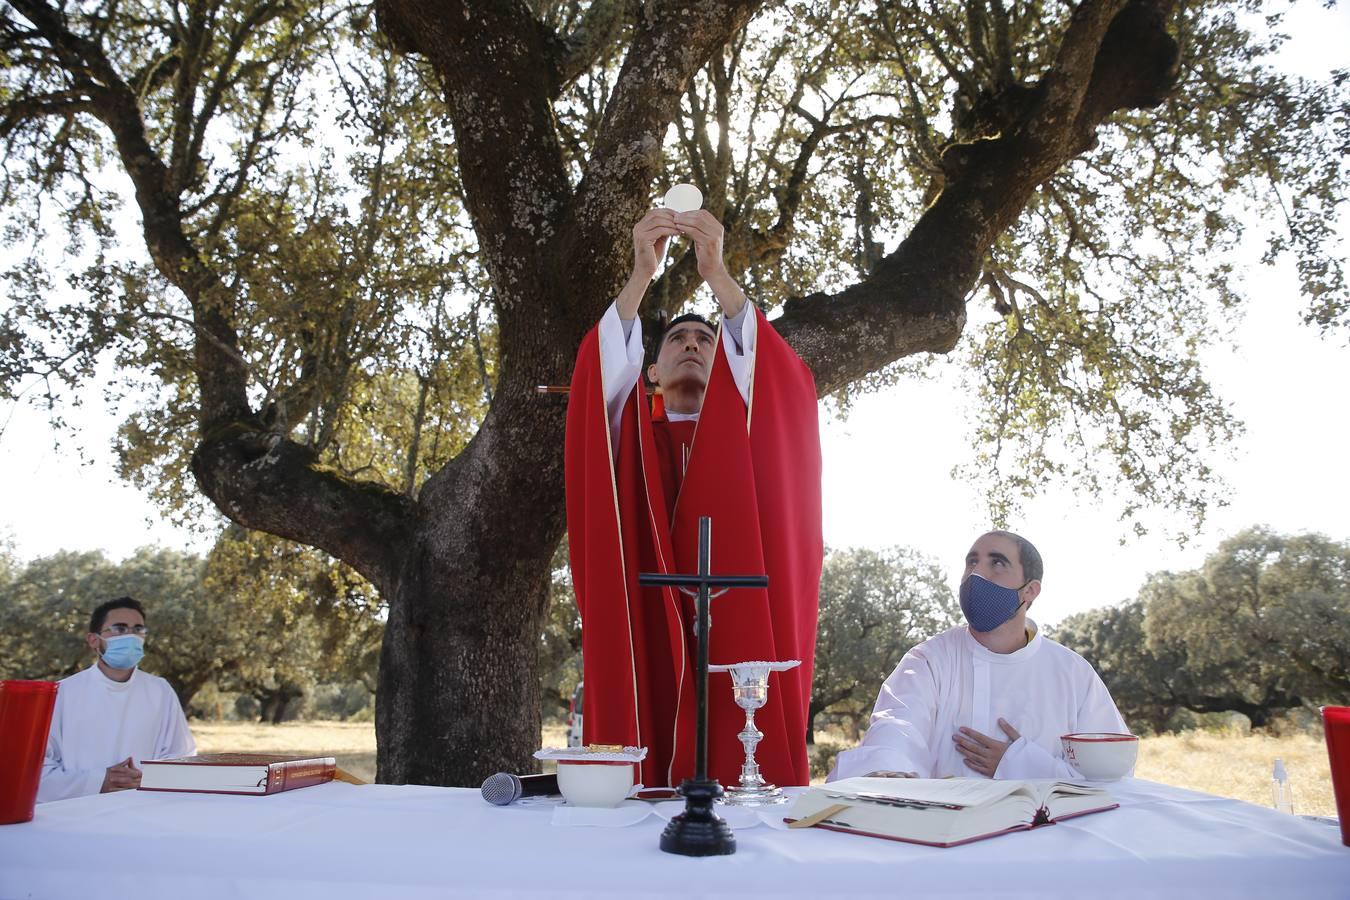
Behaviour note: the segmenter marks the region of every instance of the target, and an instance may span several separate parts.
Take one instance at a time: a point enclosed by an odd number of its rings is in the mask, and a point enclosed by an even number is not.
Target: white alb
[[[144,759],[172,758],[195,755],[195,744],[176,694],[163,678],[135,669],[127,682],[117,682],[105,676],[96,664],[59,682],[58,690],[37,799],[40,803],[99,793],[108,768],[131,757],[136,766]]]
[[[930,638],[908,652],[882,686],[861,746],[840,753],[830,780],[863,775],[878,771],[913,772],[919,777],[977,776],[957,749],[952,737],[963,725],[1003,742],[1009,739],[997,723],[1001,717],[1021,734],[1005,753],[993,777],[1019,779],[1079,779],[1083,777],[1063,757],[1060,736],[1076,732],[1126,732],[1126,727],[1107,689],[1090,663],[1073,651],[1035,632],[1025,647],[1009,654],[994,653],[977,642],[964,624]]]

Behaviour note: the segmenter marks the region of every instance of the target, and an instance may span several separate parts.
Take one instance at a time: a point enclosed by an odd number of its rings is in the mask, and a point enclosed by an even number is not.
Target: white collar
[[[1031,637],[1025,646],[1010,653],[997,653],[987,648],[973,637],[968,626],[964,629],[965,638],[972,652],[975,656],[997,664],[1020,664],[1028,661],[1037,654],[1043,643],[1042,633],[1034,621],[1026,619],[1027,627],[1031,632]]]
[[[133,668],[132,675],[124,682],[119,682],[108,677],[95,662],[91,667],[94,679],[108,690],[113,692],[129,690],[133,683],[136,681],[139,674],[139,666]]]

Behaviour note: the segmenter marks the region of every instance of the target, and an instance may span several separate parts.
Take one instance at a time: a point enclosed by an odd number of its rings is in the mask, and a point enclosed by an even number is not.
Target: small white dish
[[[634,769],[632,763],[618,762],[566,761],[561,759],[557,763],[558,788],[569,805],[581,807],[616,807],[629,795],[634,783]]]

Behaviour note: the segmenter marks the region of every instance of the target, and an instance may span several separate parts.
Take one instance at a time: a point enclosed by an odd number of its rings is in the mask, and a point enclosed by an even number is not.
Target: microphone
[[[507,805],[524,797],[560,795],[557,774],[545,774],[518,776],[510,773],[501,772],[488,777],[481,786],[481,792],[484,799],[491,804],[500,806]]]

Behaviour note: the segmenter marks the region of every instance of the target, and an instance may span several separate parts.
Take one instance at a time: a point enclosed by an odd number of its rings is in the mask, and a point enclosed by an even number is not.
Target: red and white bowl
[[[1099,781],[1114,781],[1130,773],[1137,759],[1139,742],[1137,737],[1131,734],[1109,733],[1075,733],[1061,736],[1061,742],[1066,760],[1086,778]]]

